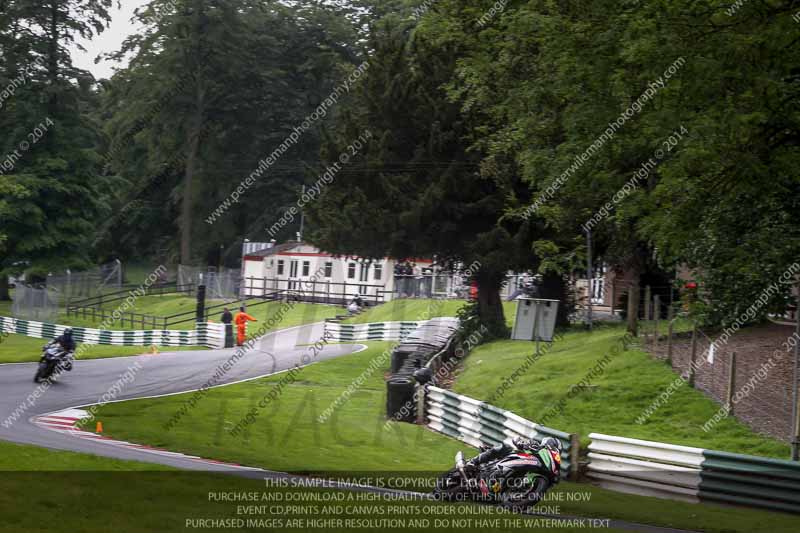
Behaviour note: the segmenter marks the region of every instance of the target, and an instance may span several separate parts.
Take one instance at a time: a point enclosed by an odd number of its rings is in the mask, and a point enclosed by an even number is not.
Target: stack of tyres
[[[429,357],[427,349],[416,346],[401,344],[393,350],[391,358],[391,373],[394,374],[398,372],[406,361],[411,358],[416,358],[421,356],[425,356]]]
[[[387,413],[390,419],[406,422],[414,422],[416,414],[416,403],[414,399],[416,384],[412,376],[395,376],[390,379],[387,384]]]
[[[433,319],[416,330],[394,349],[391,355],[391,376],[387,383],[387,414],[388,418],[408,422],[414,422],[416,418],[416,404],[414,397],[417,383],[413,376],[415,372],[425,367],[432,357],[443,350],[458,327],[458,319],[443,318]]]

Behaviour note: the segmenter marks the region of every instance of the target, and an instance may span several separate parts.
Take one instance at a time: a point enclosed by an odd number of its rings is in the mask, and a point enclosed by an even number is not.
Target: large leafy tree
[[[311,208],[310,219],[313,240],[324,249],[341,254],[356,254],[366,257],[436,257],[441,263],[478,265],[473,276],[479,287],[478,310],[480,317],[496,336],[505,334],[505,325],[499,292],[508,270],[533,262],[527,226],[502,221],[508,189],[515,187],[515,175],[494,176],[482,173],[480,152],[469,152],[474,134],[474,116],[449,101],[444,86],[452,79],[459,50],[457,44],[441,45],[414,30],[414,22],[400,17],[387,17],[370,38],[370,70],[337,130],[325,147],[325,157],[332,162],[356,139],[368,130],[372,136],[357,158],[342,169],[335,182]]]
[[[508,217],[537,219],[554,233],[538,235],[534,247],[544,256],[543,267],[565,264],[584,252],[581,226],[617,194],[643,164],[655,158],[657,166],[594,227],[597,251],[633,274],[631,329],[635,331],[638,278],[644,273],[688,265],[699,270],[714,308],[713,321],[724,321],[751,304],[760,291],[779,276],[798,256],[798,226],[792,218],[798,180],[789,170],[797,159],[797,25],[790,19],[792,2],[749,3],[731,17],[728,2],[656,2],[605,0],[593,3],[536,1],[506,5],[502,13],[481,22],[491,2],[441,0],[432,9],[429,28],[442,39],[461,43],[462,51],[449,93],[467,109],[483,109],[484,165],[500,169],[509,162],[518,168],[529,186],[508,197]],[[576,160],[629,108],[635,109],[614,135],[575,166]],[[639,98],[656,82],[658,90],[644,101]],[[562,184],[557,181],[568,168],[576,167]],[[677,131],[678,144],[663,144]],[[675,69],[668,80],[664,73],[671,65]],[[529,207],[543,197],[536,210]]]
[[[301,140],[249,188],[242,198],[209,223],[206,219],[259,166],[328,95],[355,57],[352,46],[357,34],[343,12],[311,2],[297,2],[290,8],[278,2],[195,0],[172,2],[154,0],[136,15],[146,29],[127,41],[120,54],[133,53],[133,62],[106,84],[103,115],[108,121],[110,169],[126,181],[117,198],[119,217],[105,228],[101,245],[108,250],[124,242],[132,254],[151,253],[161,247],[184,263],[206,260],[216,265],[220,249],[234,251],[243,236],[263,241],[268,228],[297,197],[305,178],[318,169],[318,135],[316,127],[305,133]]]
[[[68,50],[77,36],[90,37],[103,30],[109,19],[110,0],[100,0],[88,3],[71,0],[51,0],[43,2],[24,0],[0,2],[0,44],[3,54],[0,63],[0,82],[4,88],[12,85],[17,88],[13,95],[5,100],[0,115],[3,134],[0,138],[0,153],[14,155],[12,164],[4,167],[3,186],[10,194],[4,197],[2,211],[4,242],[0,265],[0,275],[25,268],[33,274],[85,266],[92,260],[91,238],[99,219],[105,215],[105,200],[109,190],[100,174],[97,153],[98,130],[86,114],[93,100],[91,75],[73,67]]]

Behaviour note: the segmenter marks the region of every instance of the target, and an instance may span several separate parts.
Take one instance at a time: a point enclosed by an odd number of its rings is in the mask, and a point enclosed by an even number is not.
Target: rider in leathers
[[[68,355],[65,361],[65,370],[70,371],[72,370],[72,358],[77,346],[73,338],[73,330],[70,328],[66,328],[61,336],[55,338],[50,344],[59,344],[61,347]]]
[[[539,443],[538,441],[518,438],[513,440],[513,445],[502,443],[494,447],[482,447],[482,453],[467,462],[465,467],[469,470],[476,470],[482,465],[502,458],[518,451],[529,453],[536,455],[544,449],[560,454],[562,450],[561,442],[557,439],[551,437],[547,437]],[[560,481],[560,476],[550,472],[547,479],[537,476],[535,488],[530,504],[534,505],[539,502],[544,495],[549,489]]]

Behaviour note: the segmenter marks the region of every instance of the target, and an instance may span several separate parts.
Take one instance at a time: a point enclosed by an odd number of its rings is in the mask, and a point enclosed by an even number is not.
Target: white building
[[[393,259],[366,260],[356,257],[336,257],[313,246],[302,242],[289,242],[244,255],[243,262],[242,296],[257,297],[290,292],[299,293],[304,300],[321,301],[332,303],[344,303],[350,301],[356,293],[368,302],[381,302],[391,300],[395,287],[394,271],[397,261]],[[422,267],[431,267],[431,260],[415,259],[415,263]]]

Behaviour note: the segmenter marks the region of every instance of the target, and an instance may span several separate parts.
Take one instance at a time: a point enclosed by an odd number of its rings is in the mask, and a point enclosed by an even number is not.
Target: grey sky
[[[94,64],[94,59],[100,54],[118,50],[125,38],[137,30],[137,26],[130,22],[134,9],[144,5],[150,0],[121,0],[122,7],[119,11],[115,8],[111,11],[112,19],[110,27],[91,41],[80,41],[86,50],[84,53],[76,48],[72,49],[72,58],[75,66],[92,72],[96,78],[110,78],[113,73],[112,67],[120,67],[126,65],[108,61]]]

